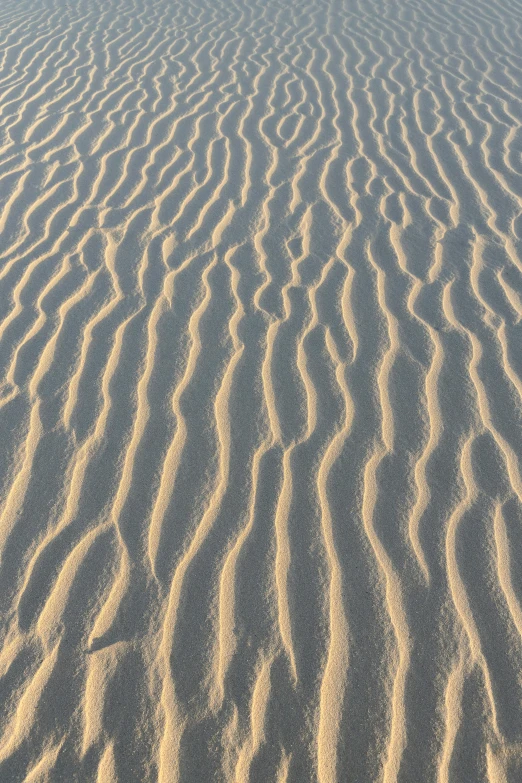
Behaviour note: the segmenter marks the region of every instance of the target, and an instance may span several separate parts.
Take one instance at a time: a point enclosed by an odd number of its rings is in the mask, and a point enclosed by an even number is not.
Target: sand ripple
[[[522,69],[520,57],[522,7],[517,0],[339,0],[212,0],[6,0],[0,10],[0,607],[0,778],[1,782],[200,783],[208,781],[296,783],[516,783],[522,779]]]

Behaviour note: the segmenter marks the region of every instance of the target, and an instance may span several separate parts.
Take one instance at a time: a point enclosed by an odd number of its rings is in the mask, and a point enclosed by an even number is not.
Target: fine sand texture
[[[521,783],[522,767],[522,1],[508,0],[2,0],[0,21],[0,783]]]

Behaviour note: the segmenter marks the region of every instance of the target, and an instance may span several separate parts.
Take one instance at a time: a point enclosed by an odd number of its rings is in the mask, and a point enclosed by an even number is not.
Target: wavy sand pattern
[[[297,0],[19,0],[5,0],[0,11],[0,366],[0,601],[3,620],[0,656],[0,781],[100,783],[249,783],[516,783],[522,779],[522,456],[522,6],[519,0]]]

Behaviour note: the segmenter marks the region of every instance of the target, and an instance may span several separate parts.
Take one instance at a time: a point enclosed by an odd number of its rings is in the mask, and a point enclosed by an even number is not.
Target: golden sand
[[[212,0],[6,0],[0,9],[0,606],[0,783],[519,783],[522,779],[522,218],[522,6],[518,0]]]

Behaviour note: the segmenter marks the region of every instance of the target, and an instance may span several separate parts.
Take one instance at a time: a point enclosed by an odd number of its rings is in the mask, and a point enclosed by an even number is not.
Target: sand
[[[15,783],[519,783],[522,777],[522,4],[514,0],[7,0],[0,7],[0,782]]]

